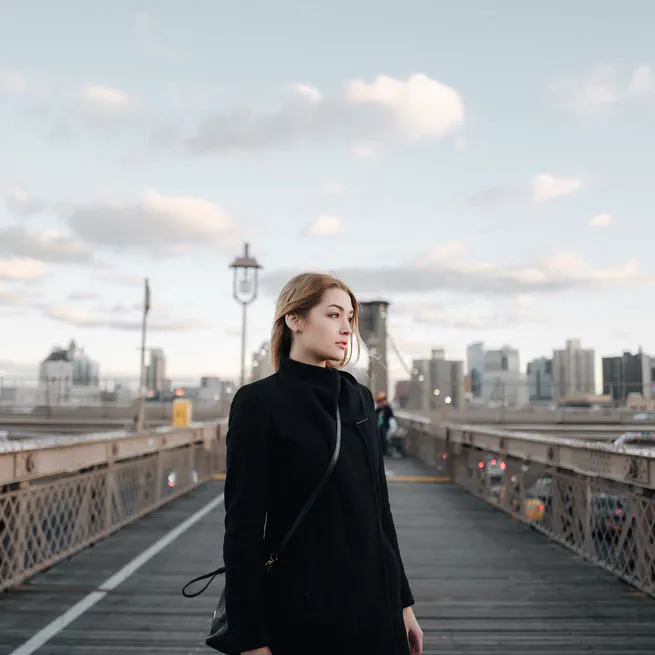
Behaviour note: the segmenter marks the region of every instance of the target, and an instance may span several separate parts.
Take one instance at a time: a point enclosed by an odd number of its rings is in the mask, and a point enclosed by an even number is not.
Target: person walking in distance
[[[390,429],[393,418],[395,422],[395,418],[393,410],[390,404],[388,403],[386,393],[383,390],[376,395],[376,412],[378,428],[380,436],[383,454],[388,456]]]
[[[225,497],[224,563],[226,568],[225,609],[234,651],[246,655],[421,655],[423,635],[413,611],[414,599],[403,565],[390,505],[372,392],[344,370],[359,343],[357,298],[344,282],[324,273],[304,273],[289,280],[278,297],[271,339],[271,356],[275,373],[238,389],[229,411]],[[277,551],[323,476],[330,475],[279,556],[266,558]]]

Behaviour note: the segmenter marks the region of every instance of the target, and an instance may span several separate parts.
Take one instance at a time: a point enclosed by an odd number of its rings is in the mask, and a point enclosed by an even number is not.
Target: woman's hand
[[[408,607],[403,610],[403,618],[411,655],[422,655],[423,649],[423,633],[414,614],[412,607]]]
[[[272,655],[272,654],[271,650],[267,647],[262,647],[264,648],[260,648],[253,650],[245,651],[240,654],[242,655]]]

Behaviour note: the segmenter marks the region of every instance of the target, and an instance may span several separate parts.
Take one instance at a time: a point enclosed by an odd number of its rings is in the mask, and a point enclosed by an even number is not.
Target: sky
[[[655,4],[647,0],[605,1],[439,0],[310,0],[80,1],[0,1],[0,375],[36,378],[38,362],[54,347],[75,339],[100,365],[103,379],[138,375],[143,278],[148,276],[153,291],[147,345],[163,348],[174,380],[209,375],[237,378],[240,364],[241,307],[232,297],[232,263],[247,242],[262,268],[258,298],[249,308],[248,357],[269,337],[277,293],[292,275],[311,269],[343,277],[360,300],[388,300],[390,332],[406,363],[444,347],[448,358],[464,359],[467,343],[483,340],[489,349],[508,344],[520,349],[522,365],[576,337],[601,356],[639,348],[655,354],[653,318],[655,218]],[[399,359],[389,351],[391,380],[405,376]]]

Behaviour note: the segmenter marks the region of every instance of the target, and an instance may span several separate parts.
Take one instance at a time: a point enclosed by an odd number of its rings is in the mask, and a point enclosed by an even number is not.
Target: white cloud
[[[328,182],[323,186],[322,191],[324,195],[331,196],[339,196],[343,195],[344,191],[344,186],[337,182]]]
[[[42,278],[47,273],[47,266],[42,262],[37,260],[26,258],[11,258],[9,259],[0,260],[0,279],[13,280],[34,280]]]
[[[532,198],[535,203],[540,203],[558,197],[574,193],[582,187],[583,181],[578,178],[559,178],[546,174],[535,175],[532,181]]]
[[[74,326],[92,328],[105,328],[124,331],[137,331],[141,329],[142,323],[140,317],[128,318],[123,317],[117,318],[100,313],[96,314],[80,310],[65,304],[55,304],[46,305],[43,310],[44,315],[48,318]],[[182,332],[198,330],[207,327],[204,323],[195,319],[175,319],[152,316],[148,323],[148,330],[158,332]]]
[[[0,252],[9,255],[51,262],[88,261],[92,259],[92,252],[85,243],[74,237],[62,234],[54,230],[47,230],[33,231],[19,225],[0,228]]]
[[[643,287],[655,285],[655,275],[642,272],[634,258],[622,264],[603,267],[594,267],[578,254],[567,251],[557,251],[534,262],[506,264],[468,258],[462,249],[459,255],[454,247],[446,244],[435,249],[440,256],[434,257],[434,250],[416,253],[405,265],[339,269],[331,272],[349,283],[358,294],[420,293],[430,291],[446,291],[474,296],[493,296],[550,293],[575,289],[601,289],[613,286]],[[282,270],[262,276],[262,288],[277,294],[283,283],[298,271]]]
[[[14,70],[5,69],[0,71],[0,91],[13,95],[17,95],[25,93],[28,89],[28,84],[24,75],[18,71]]]
[[[99,245],[120,248],[132,248],[144,251],[172,254],[183,252],[193,246],[234,250],[236,231],[233,221],[223,208],[203,198],[191,196],[164,196],[155,191],[150,191],[144,195],[140,201],[133,205],[113,204],[104,204],[76,207],[69,216],[69,224],[78,236],[85,240]]]
[[[132,41],[135,47],[149,56],[167,58],[178,58],[182,57],[182,53],[177,49],[170,46],[168,37],[164,38],[158,34],[152,15],[146,11],[141,11],[135,17]]]
[[[354,157],[360,159],[365,159],[372,160],[377,158],[378,154],[378,150],[373,146],[369,144],[361,143],[355,143],[351,148],[351,152]]]
[[[291,86],[291,89],[293,93],[298,95],[301,99],[308,102],[313,105],[318,104],[322,99],[322,94],[314,86],[298,83]]]
[[[583,76],[563,78],[555,82],[551,87],[561,105],[566,108],[571,109],[583,115],[590,116],[614,107],[628,101],[652,96],[655,91],[655,78],[650,63],[641,63],[628,73],[620,70],[615,66],[609,65],[598,66]]]
[[[648,64],[641,64],[633,71],[628,88],[628,93],[638,97],[648,95],[654,91],[655,91],[655,75],[650,65]]]
[[[7,209],[14,215],[24,218],[40,212],[46,207],[44,202],[31,196],[26,189],[17,185],[7,188],[5,197]]]
[[[78,102],[82,117],[88,120],[101,122],[132,117],[138,108],[138,102],[136,98],[121,90],[112,87],[95,84],[87,84],[78,92]]]
[[[283,103],[273,111],[258,113],[249,109],[236,109],[230,112],[216,115],[201,124],[194,135],[184,141],[187,150],[195,154],[259,148],[288,146],[301,140],[320,140],[341,139],[354,145],[354,153],[359,156],[370,156],[370,149],[395,138],[408,143],[420,140],[441,138],[463,126],[465,119],[464,105],[458,91],[422,74],[415,74],[403,81],[382,74],[370,82],[359,80],[349,80],[341,92],[328,95],[305,83],[292,85]]]
[[[304,236],[331,237],[339,236],[343,235],[345,231],[345,227],[341,218],[334,216],[324,214],[319,216],[308,226],[302,230],[301,234]]]
[[[610,225],[612,222],[612,218],[610,214],[606,213],[601,213],[596,215],[589,219],[588,224],[591,227],[597,228],[598,227],[604,227]]]
[[[120,286],[132,287],[144,285],[144,276],[142,277],[125,273],[110,266],[105,265],[100,267],[95,268],[92,274],[92,278],[99,281]]]
[[[465,251],[464,245],[458,241],[452,241],[432,247],[428,252],[427,256],[430,261],[441,261],[461,257]]]
[[[379,75],[371,84],[360,80],[352,80],[347,84],[345,94],[347,103],[384,106],[390,109],[400,130],[412,141],[424,138],[438,138],[464,124],[465,115],[464,106],[460,96],[456,90],[428,77],[423,74],[414,74],[405,81],[397,80],[385,75]]]

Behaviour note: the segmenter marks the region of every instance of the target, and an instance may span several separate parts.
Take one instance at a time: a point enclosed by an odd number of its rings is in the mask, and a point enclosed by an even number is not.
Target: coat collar
[[[336,403],[338,397],[343,422],[353,422],[366,418],[368,414],[363,395],[357,381],[351,374],[344,370],[313,365],[297,361],[283,355],[280,361],[279,373],[284,377],[303,384],[304,388],[316,394],[328,404]]]

